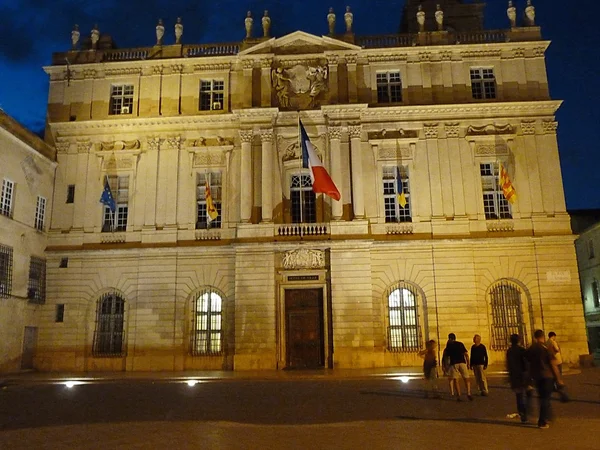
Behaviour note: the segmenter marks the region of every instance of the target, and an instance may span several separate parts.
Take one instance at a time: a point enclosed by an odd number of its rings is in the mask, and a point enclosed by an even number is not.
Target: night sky
[[[174,43],[173,26],[177,17],[182,17],[184,26],[183,43],[239,42],[245,35],[243,23],[247,10],[251,10],[255,19],[254,30],[257,36],[260,31],[260,18],[264,9],[268,9],[272,20],[271,35],[277,37],[299,30],[319,35],[327,34],[326,14],[329,6],[333,7],[337,15],[337,29],[342,32],[345,6],[350,5],[354,14],[354,31],[358,35],[394,33],[398,31],[404,0],[311,0],[294,1],[186,0],[165,1],[151,0],[108,0],[89,2],[82,0],[0,0],[0,107],[33,131],[40,132],[44,126],[48,79],[41,66],[50,64],[52,52],[69,50],[72,24],[79,23],[82,41],[97,22],[101,33],[110,34],[120,48],[152,46],[155,42],[155,27],[158,17],[165,21],[165,44]],[[543,37],[553,41],[546,55],[552,99],[565,100],[558,113],[560,154],[568,209],[600,208],[600,146],[595,136],[600,127],[600,108],[596,105],[600,99],[600,71],[598,18],[600,14],[600,3],[592,0],[567,1],[563,0],[532,0],[536,10],[536,24],[541,25]],[[485,28],[508,28],[505,0],[487,0]],[[518,17],[522,17],[525,0],[517,0]]]

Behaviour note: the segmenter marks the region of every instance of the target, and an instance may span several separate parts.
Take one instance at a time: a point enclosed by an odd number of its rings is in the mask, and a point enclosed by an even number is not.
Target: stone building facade
[[[34,368],[34,360],[42,306],[46,299],[46,261],[47,231],[50,221],[56,165],[54,150],[41,139],[27,130],[0,109],[0,306],[0,373]]]
[[[142,49],[112,49],[110,37],[94,33],[81,49],[54,55],[53,64],[45,68],[49,76],[48,138],[57,148],[58,169],[48,249],[48,296],[41,318],[36,366],[43,370],[141,370],[331,368],[357,368],[420,365],[417,352],[428,338],[444,344],[449,331],[468,343],[477,332],[490,349],[492,363],[502,363],[509,333],[520,332],[528,342],[537,327],[559,332],[565,359],[574,363],[587,350],[574,247],[563,193],[557,143],[555,113],[561,102],[549,97],[544,55],[549,44],[534,24],[502,30],[445,29],[437,14],[438,29],[403,34],[358,37],[348,27],[346,33],[317,36],[299,31],[280,37],[253,38],[251,21],[244,42],[212,45],[164,44]],[[341,194],[340,202],[312,192],[308,169],[302,168],[298,132],[300,120]],[[506,167],[519,199],[509,205],[499,185],[499,165]],[[219,217],[207,221],[207,185]],[[98,201],[108,185],[115,203],[114,208]],[[64,305],[64,323],[52,321],[56,304]],[[74,189],[74,202],[64,202],[68,189]]]

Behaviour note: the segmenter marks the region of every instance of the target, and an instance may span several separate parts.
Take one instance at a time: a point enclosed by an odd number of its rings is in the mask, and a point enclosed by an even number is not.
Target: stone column
[[[272,59],[264,59],[260,61],[261,63],[261,107],[271,107],[271,71]]]
[[[334,220],[341,220],[343,212],[343,204],[344,198],[343,194],[341,160],[341,126],[329,126],[328,131],[330,141],[331,163],[331,177],[341,194],[341,197],[339,201],[332,201],[332,215]]]
[[[250,221],[252,209],[252,162],[252,148],[253,130],[239,130],[241,142],[240,187],[240,221],[243,223],[247,223]]]
[[[357,80],[357,55],[346,55],[347,68],[348,74],[348,81],[347,79],[348,87],[348,103],[357,103],[358,99]]]
[[[241,95],[243,99],[242,104],[242,108],[251,108],[253,105],[253,94],[252,83],[253,61],[251,60],[242,60],[243,68],[243,83]]]
[[[354,217],[358,219],[363,219],[365,214],[363,184],[363,176],[361,143],[362,125],[350,125],[348,128],[350,138],[351,148],[352,178],[351,187],[352,185],[353,207]]]
[[[335,55],[327,55],[328,62],[329,78],[329,104],[337,104],[339,96],[338,89],[338,57]]]
[[[273,194],[272,184],[273,176],[273,156],[272,152],[273,134],[273,129],[264,129],[260,131],[262,146],[262,191],[261,195],[262,201],[262,222],[272,222],[273,214],[273,206],[272,202]]]

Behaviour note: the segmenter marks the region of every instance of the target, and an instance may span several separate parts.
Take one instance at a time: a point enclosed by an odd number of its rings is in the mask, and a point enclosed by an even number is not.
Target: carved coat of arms
[[[271,75],[272,85],[275,91],[278,103],[281,108],[291,108],[302,107],[312,108],[318,105],[318,98],[320,94],[328,89],[328,69],[326,65],[320,66],[314,66],[297,65],[286,69],[279,67],[272,70]]]

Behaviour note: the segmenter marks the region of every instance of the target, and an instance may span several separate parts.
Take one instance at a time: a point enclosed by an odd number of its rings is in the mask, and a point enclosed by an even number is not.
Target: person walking
[[[554,357],[554,362],[553,362],[556,366],[560,374],[562,375],[562,364],[563,362],[560,347],[556,340],[556,332],[552,331],[548,333],[548,337],[547,346],[549,350],[550,350]]]
[[[487,370],[488,362],[488,356],[486,347],[481,342],[481,335],[475,334],[473,338],[474,343],[471,348],[470,363],[472,371],[473,370],[477,387],[481,396],[488,396],[488,385],[485,371]]]
[[[562,379],[556,365],[554,363],[555,359],[553,353],[546,347],[544,331],[537,329],[534,334],[534,342],[527,350],[526,356],[529,364],[529,372],[531,377],[535,382],[539,398],[539,412],[538,427],[544,429],[549,427],[549,422],[552,417],[551,401],[550,401],[555,381],[559,387],[563,385]]]
[[[466,348],[462,342],[456,340],[456,336],[453,332],[448,335],[448,342],[444,353],[446,357],[444,362],[447,366],[447,372],[451,387],[451,394],[453,394],[452,389],[452,383],[454,383],[456,390],[457,401],[461,401],[461,394],[460,385],[458,380],[462,378],[464,382],[467,393],[467,397],[470,401],[474,400],[471,394],[471,387],[468,370],[470,369],[469,360],[469,354]]]
[[[527,415],[529,410],[529,405],[533,390],[529,383],[530,379],[528,372],[526,354],[526,349],[521,345],[521,337],[517,334],[512,334],[510,338],[511,347],[507,350],[506,359],[507,370],[509,378],[510,386],[516,396],[517,410],[522,423],[527,423],[528,419]]]
[[[423,369],[424,377],[426,381],[426,386],[425,397],[428,398],[431,392],[434,398],[440,398],[437,381],[438,378],[437,369],[436,342],[434,339],[427,341],[425,350],[420,351],[418,354],[424,358]]]

